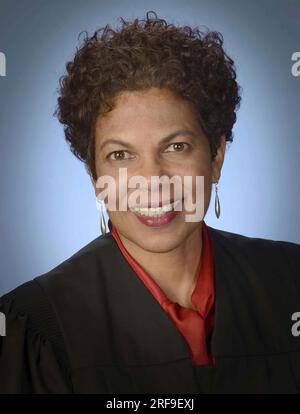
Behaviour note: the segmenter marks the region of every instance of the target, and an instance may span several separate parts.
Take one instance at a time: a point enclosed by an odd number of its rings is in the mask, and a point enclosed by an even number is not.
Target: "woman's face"
[[[216,159],[212,162],[210,145],[197,120],[193,104],[186,100],[179,98],[167,89],[152,88],[145,91],[123,92],[116,100],[114,109],[104,116],[99,114],[96,124],[96,132],[95,155],[97,177],[110,176],[115,179],[117,191],[116,200],[119,201],[119,168],[126,168],[127,180],[134,176],[143,176],[149,187],[143,187],[143,191],[149,195],[147,205],[151,207],[151,177],[155,176],[180,177],[183,184],[185,175],[192,177],[192,200],[196,202],[196,176],[204,176],[204,216],[209,206],[212,182],[219,179],[225,148],[225,139],[221,140]],[[195,230],[199,229],[199,222],[186,221],[185,216],[192,213],[184,209],[184,199],[182,199],[183,211],[171,212],[159,218],[153,218],[142,215],[147,213],[140,211],[134,212],[129,209],[125,211],[107,211],[109,218],[122,237],[134,243],[144,250],[155,252],[166,252],[174,249],[186,240]],[[164,197],[161,186],[156,192],[160,202],[164,205],[172,202],[175,197],[174,189],[171,185],[169,198]],[[128,189],[127,198],[141,186],[134,189]],[[104,189],[95,188],[96,196]],[[180,198],[184,197],[183,190]]]

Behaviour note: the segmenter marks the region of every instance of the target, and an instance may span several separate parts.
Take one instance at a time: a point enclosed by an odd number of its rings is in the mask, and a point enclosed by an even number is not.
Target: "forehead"
[[[117,97],[113,103],[113,110],[104,115],[99,114],[96,124],[96,132],[101,135],[113,131],[117,133],[136,128],[143,130],[146,126],[155,129],[167,128],[175,126],[182,127],[184,126],[197,127],[196,114],[193,103],[176,95],[171,91],[167,89],[152,88],[145,91],[140,91],[124,92]]]

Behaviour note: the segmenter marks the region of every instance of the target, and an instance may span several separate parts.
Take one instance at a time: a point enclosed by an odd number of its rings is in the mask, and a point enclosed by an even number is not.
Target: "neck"
[[[202,244],[202,222],[188,237],[184,242],[171,251],[160,253],[146,251],[131,241],[119,234],[121,240],[125,248],[131,255],[144,269],[154,280],[160,287],[171,301],[176,302],[185,307],[194,309],[194,305],[191,302],[191,295],[195,287],[201,258]]]

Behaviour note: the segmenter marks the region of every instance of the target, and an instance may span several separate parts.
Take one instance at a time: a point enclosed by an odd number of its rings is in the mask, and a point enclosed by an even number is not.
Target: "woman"
[[[0,311],[6,316],[6,335],[0,339],[0,392],[14,393],[297,393],[300,389],[300,338],[297,334],[297,314],[300,310],[299,269],[300,248],[297,244],[253,238],[214,229],[205,224],[204,219],[211,197],[212,184],[215,184],[215,212],[220,216],[220,203],[217,192],[227,142],[232,141],[232,131],[240,98],[234,63],[223,50],[220,33],[170,25],[147,12],[146,20],[123,21],[118,31],[107,26],[84,39],[62,79],[56,114],[65,128],[65,135],[74,154],[85,163],[99,202],[104,201],[109,215],[109,233],[101,215],[101,235],[54,269],[19,287],[2,298]],[[175,177],[182,183],[185,177],[204,177],[201,197],[197,199],[200,183],[193,181],[184,195],[155,191],[158,201],[130,202],[123,211],[119,206],[124,199],[119,190],[133,177],[144,177],[143,188],[148,196],[154,192],[149,185],[153,177]],[[108,202],[113,186],[104,195],[99,184],[100,177],[110,177],[116,185],[116,210]],[[198,220],[187,220],[186,195],[203,207]],[[133,196],[132,186],[125,195]]]

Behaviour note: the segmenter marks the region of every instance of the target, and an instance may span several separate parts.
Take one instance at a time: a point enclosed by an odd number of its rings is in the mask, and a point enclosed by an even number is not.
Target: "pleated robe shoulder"
[[[192,366],[187,342],[167,315],[124,258],[111,234],[97,238],[52,270],[20,286],[1,298],[0,310],[6,317],[6,336],[0,336],[0,393],[198,393],[300,393],[300,330],[295,329],[300,310],[300,245],[294,243],[253,238],[208,227],[212,241],[215,271],[216,302],[215,307],[215,326],[212,338],[212,352],[216,362],[214,366]]]

